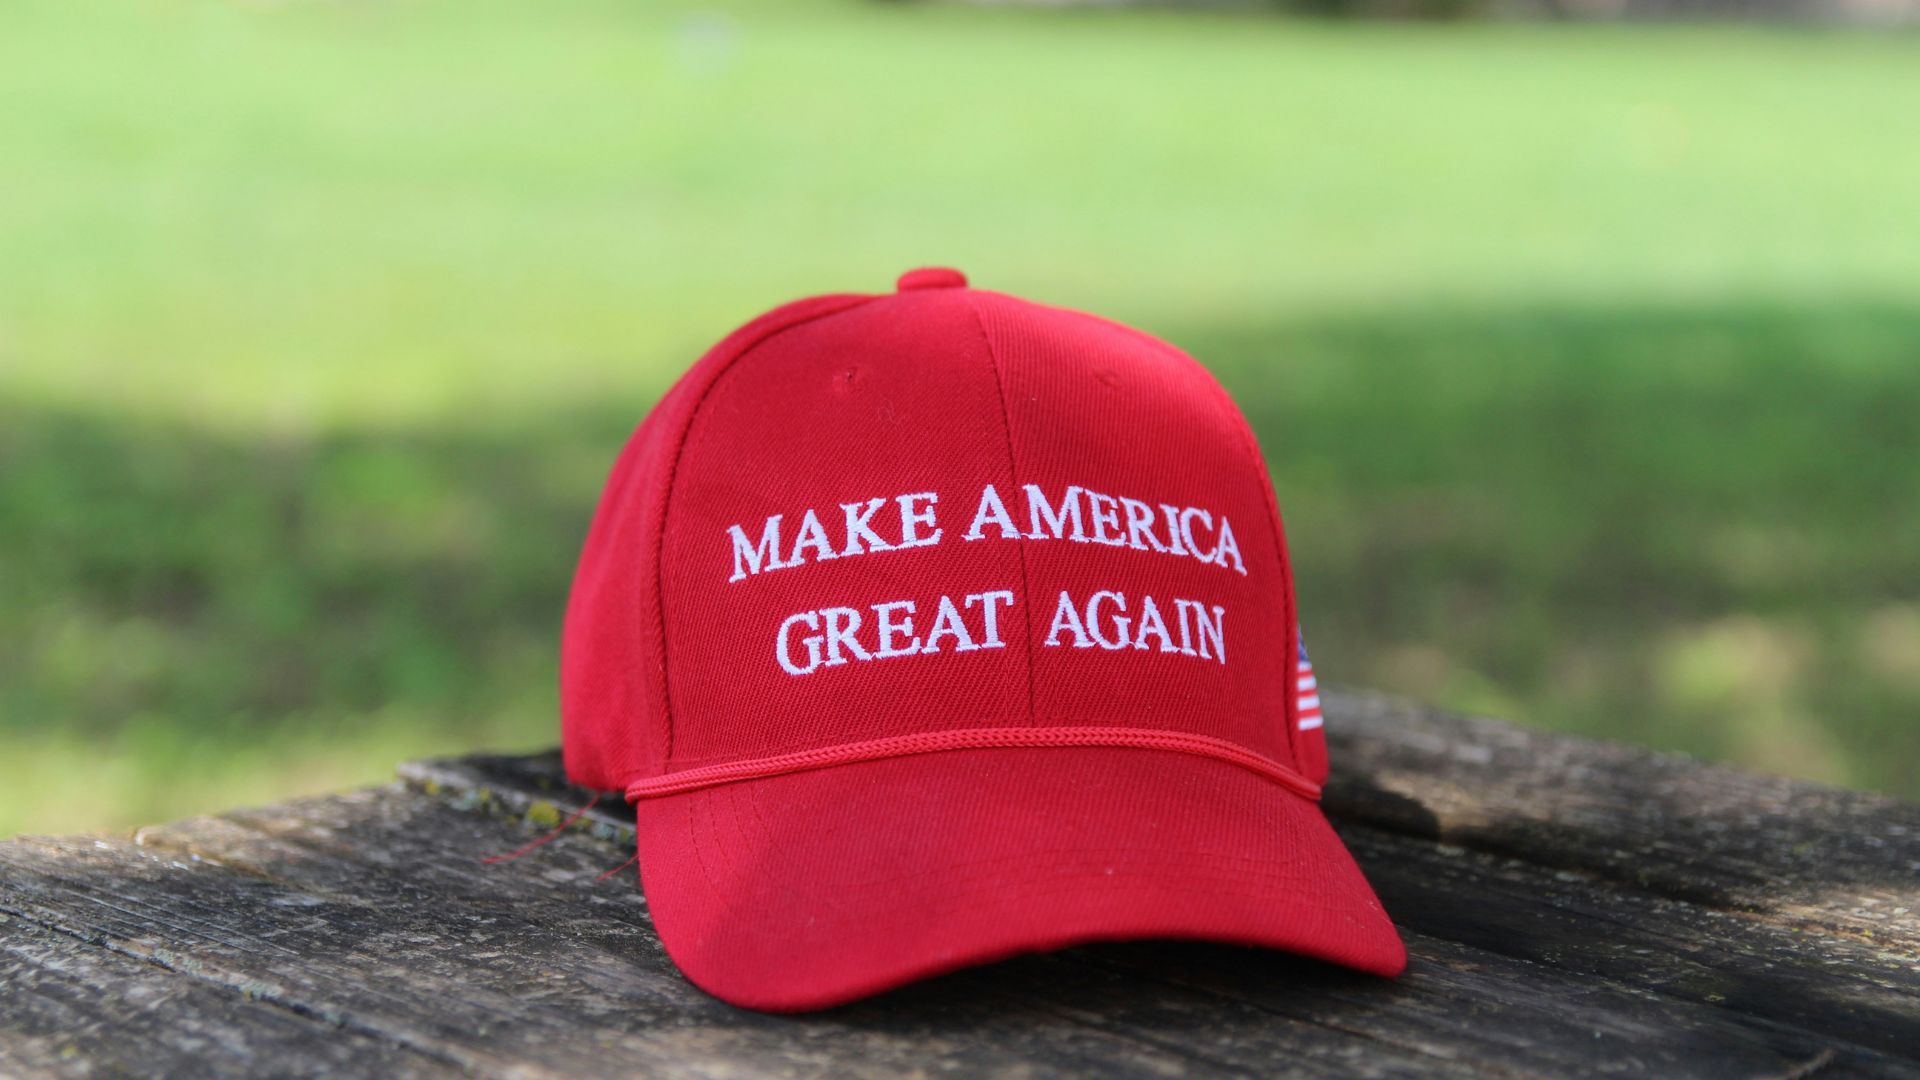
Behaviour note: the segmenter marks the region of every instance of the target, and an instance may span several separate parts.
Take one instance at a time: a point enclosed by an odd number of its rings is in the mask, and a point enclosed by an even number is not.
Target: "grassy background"
[[[703,347],[757,310],[805,292],[881,288],[912,264],[959,264],[980,284],[1101,311],[1172,338],[1220,373],[1262,435],[1290,523],[1309,638],[1324,676],[1514,718],[1916,796],[1920,789],[1920,138],[1920,39],[1731,28],[1341,25],[1147,12],[1048,13],[816,2],[117,3],[0,3],[0,834],[112,827],[384,778],[401,755],[551,744],[557,616],[599,481],[632,423]]]

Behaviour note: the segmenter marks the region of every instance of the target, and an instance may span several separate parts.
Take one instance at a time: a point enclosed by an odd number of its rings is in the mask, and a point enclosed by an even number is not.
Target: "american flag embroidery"
[[[1305,731],[1322,728],[1323,719],[1315,676],[1303,641],[1299,648],[1297,668],[1297,726],[1300,731]]]

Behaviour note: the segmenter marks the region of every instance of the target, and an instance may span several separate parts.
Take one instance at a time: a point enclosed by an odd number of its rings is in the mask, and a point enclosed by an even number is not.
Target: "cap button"
[[[965,288],[969,283],[964,274],[953,268],[931,267],[910,270],[899,277],[896,284],[898,291],[946,288]]]

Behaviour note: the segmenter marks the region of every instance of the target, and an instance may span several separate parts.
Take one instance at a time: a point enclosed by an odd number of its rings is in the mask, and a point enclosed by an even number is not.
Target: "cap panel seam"
[[[977,297],[969,295],[967,299],[968,307],[980,332],[987,354],[1002,418],[1009,474],[1013,484],[1018,486],[1020,477],[1011,426],[1011,415],[998,353],[980,311]],[[1030,727],[1036,723],[1037,695],[1036,686],[1033,621],[1033,597],[1027,563],[1027,537],[1020,533],[1015,540],[1021,574],[1021,594],[1025,601],[1021,606],[1025,624],[1027,684],[1028,688],[1027,722]]]
[[[1240,436],[1242,447],[1260,479],[1260,485],[1268,510],[1268,522],[1280,567],[1282,600],[1284,610],[1282,671],[1284,676],[1283,719],[1289,752],[1295,763],[1299,762],[1301,736],[1297,729],[1299,691],[1296,670],[1301,635],[1291,563],[1271,474],[1248,422],[1217,379],[1196,360],[1189,358],[1189,362],[1200,368],[1216,399],[1227,409],[1232,425]]]
[[[654,630],[659,655],[661,714],[667,730],[662,760],[663,769],[671,762],[675,744],[666,629],[666,581],[664,553],[674,489],[689,440],[705,405],[724,377],[757,348],[783,333],[844,312],[881,298],[882,294],[854,296],[820,310],[810,311],[795,319],[766,327],[762,332],[737,345],[733,353],[721,361],[688,409],[686,421],[675,441],[661,496],[654,549],[651,553],[655,578]]]
[[[1160,351],[1197,369],[1217,402],[1225,408],[1243,449],[1261,480],[1260,486],[1268,511],[1268,522],[1281,572],[1281,590],[1284,613],[1282,667],[1286,676],[1282,718],[1289,752],[1295,762],[1300,761],[1301,737],[1297,730],[1298,688],[1294,665],[1300,646],[1300,631],[1290,558],[1271,476],[1249,424],[1224,388],[1205,365],[1179,348],[1139,329],[1091,313],[1073,312],[1114,327],[1148,343]]]

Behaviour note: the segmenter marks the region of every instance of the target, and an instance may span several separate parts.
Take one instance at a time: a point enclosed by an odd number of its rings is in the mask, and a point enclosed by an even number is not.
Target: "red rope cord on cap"
[[[1274,781],[1309,799],[1318,800],[1322,788],[1286,766],[1226,740],[1184,732],[1130,728],[1057,726],[1033,728],[976,728],[924,733],[877,739],[675,772],[636,782],[626,788],[628,802],[671,795],[737,782],[889,758],[965,749],[1070,747],[1107,747],[1152,749],[1196,755],[1232,763]]]

